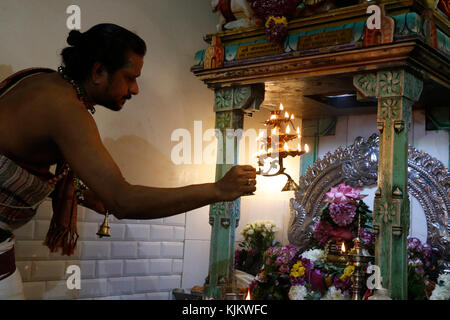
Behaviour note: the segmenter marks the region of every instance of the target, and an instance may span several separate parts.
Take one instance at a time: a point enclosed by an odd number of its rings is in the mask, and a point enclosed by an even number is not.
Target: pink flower
[[[327,199],[324,201],[331,203],[341,203],[345,204],[353,200],[360,200],[367,196],[368,195],[361,195],[359,189],[353,188],[350,186],[345,185],[345,183],[342,183],[336,187],[331,188],[330,192],[326,193]]]
[[[289,265],[285,264],[284,264],[279,268],[281,269],[279,269],[281,273],[289,273],[290,271]]]
[[[330,215],[333,221],[339,226],[343,227],[348,225],[352,223],[355,215],[356,213],[356,206],[342,203],[331,203],[331,204],[329,208]]]

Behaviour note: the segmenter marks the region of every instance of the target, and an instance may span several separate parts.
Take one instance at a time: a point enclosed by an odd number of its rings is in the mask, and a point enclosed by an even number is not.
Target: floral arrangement
[[[264,255],[264,264],[254,281],[250,284],[249,288],[254,299],[259,300],[282,300],[286,299],[299,300],[340,299],[350,299],[351,282],[350,278],[354,270],[353,265],[346,268],[329,265],[325,262],[325,255],[323,250],[319,249],[313,249],[300,253],[296,247],[289,245],[282,247],[272,247],[267,250]]]
[[[277,230],[276,224],[270,220],[259,220],[248,224],[247,224],[241,232],[243,240],[238,246],[242,249],[235,250],[235,268],[246,272],[255,275],[262,265],[262,255],[269,247],[279,245],[275,238],[275,233]]]
[[[418,238],[411,237],[407,239],[408,265],[408,299],[413,300],[422,300],[426,298],[427,294],[427,287],[431,286],[430,274],[435,267],[431,264],[432,249],[430,245],[426,243],[422,244]]]
[[[294,15],[298,6],[302,3],[302,0],[247,0],[250,6],[258,17],[265,21],[266,33],[268,41],[280,44],[282,44],[288,34],[287,21],[290,17]]]
[[[437,280],[436,286],[434,288],[430,297],[430,300],[450,300],[450,274],[440,274]]]
[[[341,183],[338,187],[331,188],[330,192],[326,193],[326,205],[322,210],[321,216],[319,221],[316,225],[314,230],[313,237],[316,246],[323,249],[329,241],[350,241],[357,236],[358,226],[358,220],[360,220],[361,227],[360,232],[360,237],[362,241],[362,245],[367,248],[371,248],[376,238],[372,232],[371,218],[372,220],[371,212],[366,204],[362,200],[366,195],[360,194],[360,190]]]
[[[360,223],[360,236],[362,246],[370,252],[374,250],[375,237],[371,230],[371,212],[362,200],[366,196],[360,194],[360,190],[353,188],[343,183],[327,192],[326,205],[323,209],[319,222],[316,224],[313,237],[315,241],[310,249],[302,252],[293,245],[269,247],[264,253],[262,260],[262,266],[249,288],[254,300],[350,300],[352,293],[352,276],[355,270],[353,265],[335,265],[327,261],[327,242],[332,241],[349,241],[356,237],[358,228],[358,219]],[[436,268],[432,262],[432,247],[426,243],[422,244],[418,238],[408,238],[407,242],[408,262],[408,299],[415,300],[423,299],[440,300],[450,300],[450,275],[446,274],[440,275],[435,286],[431,274]],[[243,229],[253,234],[257,225]],[[365,299],[372,294],[369,290],[365,294]]]

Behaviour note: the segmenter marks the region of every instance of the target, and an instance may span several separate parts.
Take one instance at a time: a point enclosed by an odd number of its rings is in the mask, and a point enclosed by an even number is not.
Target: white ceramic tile
[[[45,295],[46,283],[43,281],[39,281],[37,282],[24,282],[23,285],[23,289],[24,295],[26,300],[41,300],[43,299]]]
[[[156,291],[160,290],[160,281],[159,276],[146,276],[144,277],[135,277],[135,293],[148,292]]]
[[[112,247],[111,251],[112,253],[111,257],[114,259],[130,259],[137,258],[137,242],[126,241],[120,242],[116,241],[111,243]]]
[[[115,223],[111,223],[110,226],[110,232],[111,236],[108,238],[103,238],[100,240],[109,241],[119,240],[123,240],[125,239],[125,235],[126,225],[124,224]]]
[[[147,259],[134,259],[132,260],[125,260],[124,263],[125,263],[124,268],[124,275],[127,276],[144,276],[149,274],[149,260]]]
[[[49,228],[50,222],[50,220],[37,220],[36,218],[34,225],[35,229],[34,232],[34,236],[35,240],[44,240],[47,234]]]
[[[107,294],[107,279],[88,279],[86,280],[81,280],[81,288],[79,291],[79,297],[81,298],[106,296]]]
[[[45,200],[38,208],[36,214],[35,219],[44,220],[50,220],[53,214],[52,204],[50,200]]]
[[[152,258],[159,257],[161,253],[161,242],[138,242],[138,258]]]
[[[99,260],[101,261],[97,261],[97,265],[96,268],[97,272],[96,276],[99,278],[119,277],[123,275],[123,261],[121,260]]]
[[[181,276],[179,275],[170,275],[168,276],[160,276],[160,290],[164,291],[165,290],[170,290],[181,287]]]
[[[169,298],[170,292],[156,292],[152,293],[148,293],[146,294],[146,298],[149,300],[169,300]]]
[[[170,274],[172,269],[172,260],[170,259],[150,259],[149,262],[149,274],[154,275],[166,274]]]
[[[53,299],[62,300],[74,299],[78,298],[79,290],[77,289],[70,290],[67,288],[67,284],[66,280],[61,280],[59,281],[47,281],[46,284],[46,289],[44,297],[45,300],[55,300]],[[83,287],[83,279],[81,282],[81,290]]]
[[[15,245],[15,256],[17,260],[40,260],[45,259],[49,257],[49,249],[42,245],[42,241],[24,241],[18,240]]]
[[[31,274],[31,281],[48,280],[60,280],[65,279],[66,275],[65,273],[66,271],[66,265],[65,261],[35,261],[32,263]]]
[[[121,300],[148,300],[146,296],[146,294],[135,294],[133,295],[123,295],[121,296]]]
[[[79,241],[88,240],[95,240],[99,237],[96,234],[99,228],[99,224],[94,222],[78,222],[77,228],[78,226]]]
[[[93,260],[68,260],[70,261],[66,261],[66,267],[65,265],[66,273],[67,275],[67,270],[69,266],[75,265],[80,267],[81,274],[81,278],[84,279],[90,279],[95,278],[96,274],[96,267],[97,261]]]
[[[126,226],[126,230],[125,239],[127,240],[148,241],[149,239],[149,233],[150,227],[149,225],[131,224],[127,224]]]
[[[162,257],[167,258],[182,258],[183,256],[183,242],[164,242],[162,243],[162,247],[161,254],[162,252]]]
[[[181,242],[185,240],[185,227],[174,227],[174,241],[179,241]]]
[[[190,211],[186,213],[186,223],[185,238],[191,240],[209,240],[211,235],[211,227],[209,224],[209,210],[210,206],[206,206]]]
[[[196,285],[203,286],[206,278],[208,274],[209,264],[209,260],[210,242],[201,240],[186,240],[185,247],[182,280],[182,288],[191,288]]]
[[[16,267],[18,268],[21,275],[22,281],[26,282],[31,280],[31,273],[32,265],[32,261],[16,261]]]
[[[84,259],[109,259],[111,256],[111,243],[109,242],[91,241],[81,241],[81,258]]]
[[[183,270],[183,260],[181,259],[174,259],[172,263],[172,273],[177,274],[181,274]]]
[[[108,279],[108,295],[111,296],[115,296],[130,295],[134,293],[134,281],[135,283],[134,277],[123,277],[121,278],[112,278]]]
[[[174,239],[174,227],[172,226],[158,225],[151,225],[150,228],[150,240],[155,241],[173,241]]]
[[[14,229],[14,234],[17,240],[33,240],[34,238],[34,227],[35,221],[33,220],[31,220],[23,226],[15,230]]]

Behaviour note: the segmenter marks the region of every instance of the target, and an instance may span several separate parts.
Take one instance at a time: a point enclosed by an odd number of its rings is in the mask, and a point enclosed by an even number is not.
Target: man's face
[[[132,95],[137,95],[139,92],[139,88],[136,79],[140,76],[143,63],[143,56],[138,55],[131,51],[127,54],[125,65],[112,74],[108,74],[107,79],[103,84],[97,103],[115,111],[120,111],[127,100],[131,99]]]

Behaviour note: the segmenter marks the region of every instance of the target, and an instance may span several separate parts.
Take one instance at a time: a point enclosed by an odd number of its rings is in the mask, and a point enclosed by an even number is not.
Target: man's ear
[[[100,84],[100,83],[105,76],[107,76],[107,72],[103,65],[99,62],[95,62],[91,70],[91,77],[94,84],[96,85]]]

